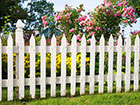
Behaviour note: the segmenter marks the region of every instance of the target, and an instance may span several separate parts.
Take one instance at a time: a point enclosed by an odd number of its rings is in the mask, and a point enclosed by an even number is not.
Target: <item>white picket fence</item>
[[[70,82],[70,93],[73,97],[76,93],[76,83],[80,83],[80,94],[85,94],[85,83],[89,83],[89,94],[94,94],[95,82],[99,82],[98,91],[98,93],[103,93],[104,91],[104,81],[107,81],[108,84],[107,89],[109,93],[112,93],[113,89],[113,81],[116,81],[116,92],[121,92],[122,86],[122,81],[125,81],[125,92],[129,91],[130,89],[130,81],[134,81],[134,91],[137,91],[139,88],[139,53],[140,49],[139,38],[137,35],[134,46],[131,45],[131,41],[130,37],[128,37],[126,45],[122,45],[122,39],[120,36],[118,40],[118,45],[116,46],[113,45],[113,37],[111,36],[109,40],[109,45],[107,46],[105,45],[105,41],[103,35],[100,40],[100,45],[97,46],[95,43],[96,43],[94,36],[93,36],[91,41],[91,45],[89,46],[86,45],[86,40],[85,36],[82,37],[81,46],[77,46],[76,38],[75,34],[73,37],[71,46],[67,46],[66,43],[66,39],[64,35],[63,37],[61,46],[56,46],[56,40],[55,36],[52,37],[51,42],[51,46],[46,46],[46,40],[44,36],[42,36],[40,46],[35,46],[35,40],[33,36],[31,37],[30,42],[30,46],[24,46],[23,32],[22,27],[23,29],[23,23],[19,19],[17,23],[16,36],[16,44],[17,45],[13,46],[13,40],[11,36],[12,35],[9,35],[8,42],[7,46],[2,46],[1,43],[1,38],[0,41],[0,100],[2,100],[2,89],[3,87],[7,87],[8,91],[7,99],[9,100],[13,100],[13,95],[14,91],[13,87],[18,87],[19,89],[19,99],[23,99],[25,96],[25,86],[29,86],[30,88],[30,94],[32,98],[35,98],[36,85],[40,85],[40,98],[45,98],[46,96],[46,84],[49,84],[51,87],[51,97],[55,97],[56,95],[56,84],[61,84],[61,96],[65,96],[66,94],[66,84]],[[7,53],[8,55],[8,79],[2,79],[2,53]],[[24,54],[26,53],[30,53],[30,78],[25,78],[24,75]],[[36,53],[40,53],[41,59],[41,74],[40,78],[36,78],[35,75],[35,55]],[[46,53],[51,53],[51,77],[46,77]],[[61,52],[61,76],[57,77],[56,74],[56,55]],[[66,55],[67,53],[71,53],[71,76],[66,76]],[[80,76],[76,76],[76,56],[77,52],[81,53],[81,65]],[[95,75],[95,54],[97,51],[100,55],[99,56],[99,75]],[[85,75],[86,69],[86,53],[90,53],[90,75]],[[108,52],[108,73],[106,76],[104,73],[104,56],[105,52]],[[113,74],[113,53],[117,51],[117,74]],[[122,68],[122,52],[126,52],[126,65],[125,74],[121,74]],[[134,73],[135,74],[130,74],[131,58],[131,52],[135,52]],[[16,79],[13,79],[13,53],[16,53]]]

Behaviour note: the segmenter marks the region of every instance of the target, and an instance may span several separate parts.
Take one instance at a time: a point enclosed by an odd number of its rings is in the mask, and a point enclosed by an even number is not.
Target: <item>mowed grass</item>
[[[98,94],[98,88],[96,85],[95,90],[95,94],[91,95],[89,95],[89,87],[90,86],[86,85],[86,91],[85,95],[80,96],[79,92],[80,90],[79,85],[77,86],[76,91],[76,96],[72,97],[70,95],[70,86],[67,86],[67,93],[65,97],[60,97],[60,86],[61,85],[57,86],[57,93],[55,98],[50,97],[50,87],[47,88],[46,96],[48,96],[44,99],[40,99],[40,90],[37,86],[38,89],[36,89],[36,99],[31,99],[29,93],[29,88],[27,87],[26,86],[25,97],[23,100],[20,100],[16,99],[15,94],[14,92],[14,101],[7,101],[7,89],[3,89],[3,100],[4,101],[0,102],[0,105],[140,105],[140,91],[136,92],[132,92],[133,88],[133,86],[131,86],[131,88],[130,92],[124,93],[124,88],[122,88],[122,93],[115,93],[115,88],[113,89],[113,93],[107,93],[107,88],[105,85],[105,90],[103,94]]]

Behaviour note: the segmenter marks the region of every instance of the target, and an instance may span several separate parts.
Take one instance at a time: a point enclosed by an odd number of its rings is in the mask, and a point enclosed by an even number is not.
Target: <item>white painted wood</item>
[[[71,66],[71,96],[74,96],[76,91],[76,54],[77,48],[76,43],[77,43],[76,39],[76,35],[74,35],[72,39],[72,43],[71,48],[72,46],[72,50],[71,63],[72,61]]]
[[[139,38],[139,37],[138,34],[135,40],[135,56],[134,60],[135,58],[134,63],[134,91],[138,91],[139,87],[139,53],[140,49],[139,46],[140,48],[139,43],[140,45]]]
[[[0,40],[0,102],[2,99],[2,48],[1,37]]]
[[[85,70],[86,66],[86,61],[85,63],[86,59],[86,40],[85,35],[83,35],[81,43],[82,50],[81,51],[81,67],[80,76],[81,74],[80,81],[81,79],[80,88],[80,92],[81,96],[83,94],[85,94],[85,78],[86,68]]]
[[[13,100],[13,40],[11,34],[9,34],[8,41],[7,43],[9,48],[8,51],[8,101]]]
[[[131,41],[130,36],[127,37],[126,46],[126,63],[125,76],[125,92],[128,92],[130,89],[130,75],[131,61]]]
[[[7,79],[3,79],[2,82],[2,87],[8,87],[8,80]],[[19,86],[19,80],[18,79],[14,79],[13,81],[13,85],[14,87]],[[30,86],[30,78],[25,78],[25,86]],[[49,85],[51,84],[51,77],[46,77],[46,84]],[[66,76],[66,83],[70,84],[71,82],[71,76]],[[41,82],[41,78],[36,78],[36,85],[41,85],[42,81]],[[61,77],[56,77],[56,84],[61,84]],[[85,79],[86,77],[85,82],[89,83],[90,81],[90,76],[86,76]],[[95,82],[99,82],[99,75],[95,75],[94,78],[95,76]],[[80,76],[76,76],[76,83],[80,83]],[[134,74],[131,74],[130,76],[130,80],[133,81],[134,81]],[[116,81],[117,77],[117,76],[115,73],[113,76],[113,81]],[[122,81],[126,80],[125,79],[125,74],[122,74]],[[104,75],[104,81],[107,81],[107,75]],[[140,73],[139,76],[140,78]]]
[[[16,79],[22,80],[21,81],[19,85],[19,87],[20,88],[16,87],[16,97],[20,97],[18,98],[20,99],[24,98],[24,46],[23,33],[23,29],[22,28],[24,27],[24,23],[19,19],[17,22],[16,27],[17,28],[15,33],[15,37],[16,41],[15,42],[17,47],[18,53],[16,55]]]
[[[121,92],[121,83],[122,79],[121,81],[122,75],[121,71],[122,73],[122,38],[123,37],[119,36],[117,48],[117,72],[116,76],[117,74],[116,83],[116,92]]]
[[[104,37],[102,34],[100,41],[100,45],[99,49],[100,47],[99,51],[100,49],[99,62],[99,88],[98,92],[101,93],[105,92],[104,91],[104,44],[105,42]]]
[[[36,88],[35,79],[35,73],[36,75],[35,70],[35,40],[33,35],[32,34],[30,41],[30,94],[31,98],[35,98],[35,86]]]
[[[137,91],[139,88],[139,79],[140,81],[139,75],[140,77],[139,70],[139,39],[138,35],[135,41],[135,46],[131,45],[131,42],[130,37],[127,41],[126,46],[122,46],[122,40],[121,36],[119,37],[117,46],[113,46],[113,40],[112,35],[109,42],[109,46],[105,46],[104,43],[104,37],[102,36],[100,40],[100,44],[99,46],[95,46],[95,41],[94,37],[92,37],[91,46],[86,46],[86,42],[85,35],[82,39],[81,46],[76,46],[76,37],[74,34],[72,41],[72,46],[66,46],[66,39],[67,38],[63,37],[61,46],[56,46],[56,40],[54,36],[53,35],[52,41],[52,45],[50,46],[46,46],[46,41],[44,36],[42,37],[41,42],[41,46],[35,46],[35,41],[34,37],[31,37],[30,44],[30,46],[24,46],[24,42],[23,37],[19,38],[20,37],[16,38],[20,40],[16,46],[13,46],[13,41],[11,36],[9,36],[8,41],[8,46],[1,46],[1,38],[0,41],[0,100],[2,100],[2,87],[7,87],[8,89],[8,100],[13,100],[13,87],[18,87],[19,85],[19,99],[25,98],[24,97],[24,87],[26,86],[30,86],[30,93],[33,99],[35,96],[35,86],[40,84],[41,88],[41,98],[45,98],[46,96],[46,84],[50,84],[51,86],[51,96],[55,97],[56,95],[56,84],[61,84],[61,96],[65,96],[66,94],[66,83],[71,83],[71,96],[75,95],[76,89],[76,83],[80,83],[80,94],[85,94],[85,82],[90,83],[90,94],[94,94],[94,81],[99,82],[99,93],[103,93],[104,91],[104,81],[108,81],[108,92],[112,92],[113,85],[113,81],[116,81],[117,85],[116,86],[116,91],[119,92],[121,91],[121,81],[124,80],[126,81],[125,88],[126,92],[130,90],[130,80],[134,81],[134,91]],[[1,53],[8,53],[8,79],[2,79],[2,69],[1,60],[2,58]],[[30,74],[30,78],[31,79],[27,78],[24,79],[24,53],[30,53],[30,70],[31,68]],[[39,78],[35,78],[35,53],[41,53],[41,77]],[[71,62],[71,76],[66,76],[66,53],[71,51],[72,55]],[[17,62],[17,67],[19,71],[19,77],[15,79],[13,79],[13,53],[15,53],[19,56],[17,58],[18,64]],[[46,52],[52,53],[51,54],[51,77],[46,77]],[[61,62],[62,60],[61,67],[61,75],[60,77],[56,77],[56,55],[57,53],[61,53]],[[77,52],[81,52],[81,72],[80,76],[76,76],[76,54]],[[85,66],[86,52],[90,52],[90,76],[86,76],[85,73],[86,71]],[[104,75],[104,54],[105,52],[109,52],[109,56],[108,63],[109,66],[108,75]],[[94,75],[95,69],[95,52],[99,52],[100,53],[99,60],[99,75]],[[126,50],[126,74],[121,74],[122,64],[122,52]],[[117,75],[113,74],[113,51],[118,53],[117,54]],[[131,51],[135,51],[135,57],[134,74],[130,74],[131,58]],[[22,34],[22,30],[20,28],[20,35]],[[17,34],[15,35],[18,35],[18,31]]]
[[[46,96],[46,48],[45,50],[46,46],[46,40],[44,35],[42,35],[41,42],[41,47],[40,51],[41,49],[40,55],[41,53],[41,79],[40,92],[40,96],[41,98],[45,98]]]
[[[7,53],[8,47],[6,46],[2,46],[2,53]],[[51,46],[46,46],[46,53],[51,53]],[[73,50],[71,46],[67,46],[67,53],[71,53]],[[14,46],[13,49],[14,49],[14,53],[18,54],[19,53],[18,48],[18,46]],[[42,47],[40,46],[36,46],[35,49],[36,49],[36,53],[40,53],[41,52],[40,48]],[[26,53],[30,53],[29,48],[29,46],[24,46],[25,50],[24,52]],[[61,53],[61,46],[56,46],[57,54],[60,53]],[[92,48],[90,47],[92,46],[86,46],[86,52],[90,53]],[[80,53],[81,51],[81,46],[77,46],[77,53]],[[108,52],[109,50],[109,46],[105,46],[105,52]],[[118,51],[117,48],[119,47],[115,46],[113,48],[115,53],[116,52]],[[131,44],[131,50],[132,52],[136,50],[133,49],[135,49],[133,44],[132,46]],[[120,47],[122,48],[122,52],[125,52],[126,51],[125,46]],[[96,52],[99,52],[99,46],[95,46]]]
[[[24,41],[23,37],[20,38],[19,49],[19,56],[18,54],[19,58],[18,62],[19,61],[18,63],[19,65],[18,64],[19,68],[19,99],[23,99],[24,97],[24,88],[25,90],[24,83]]]
[[[54,34],[51,40],[51,96],[54,97],[56,96],[56,39]]]
[[[108,62],[108,93],[112,93],[113,85],[113,46],[114,40],[113,42],[113,37],[111,34],[109,41],[109,47],[110,51],[109,49]]]
[[[61,96],[65,96],[66,94],[66,46],[67,48],[66,43],[66,38],[64,34],[61,41],[62,41],[61,44],[62,42],[61,47],[61,52],[62,50],[61,55]]]
[[[90,87],[88,88],[90,88],[89,92],[90,94],[94,94],[94,90],[95,76],[95,47],[96,41],[94,35],[92,36],[91,45],[90,58]]]

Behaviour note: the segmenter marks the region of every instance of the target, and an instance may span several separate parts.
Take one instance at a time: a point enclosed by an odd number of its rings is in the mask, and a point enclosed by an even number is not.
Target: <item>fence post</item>
[[[19,19],[16,24],[16,29],[17,27],[15,34],[15,43],[18,48],[19,48],[20,45],[22,45],[22,41],[20,40],[23,40],[23,29],[22,28],[24,27],[24,23]],[[16,79],[19,79],[19,53],[17,53],[16,56]],[[18,97],[19,93],[19,89],[17,86],[16,91],[16,96],[18,99],[19,95]]]

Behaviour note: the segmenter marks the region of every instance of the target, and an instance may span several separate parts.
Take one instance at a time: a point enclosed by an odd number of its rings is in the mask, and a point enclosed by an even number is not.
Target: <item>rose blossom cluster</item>
[[[121,24],[125,26],[129,24],[135,23],[137,22],[135,16],[134,9],[132,7],[128,7],[126,1],[116,2],[118,3],[112,3],[111,1],[103,0],[103,3],[102,4],[97,6],[94,10],[94,12],[90,12],[89,14],[90,20],[94,23],[95,23],[93,29],[95,30],[95,37],[99,39],[103,33],[105,37],[108,40],[110,36],[111,33],[114,36],[119,35],[120,28],[119,24]],[[90,31],[89,32],[90,34]]]
[[[42,20],[44,27],[46,27],[48,23],[46,20],[49,19],[45,16],[42,16]]]

